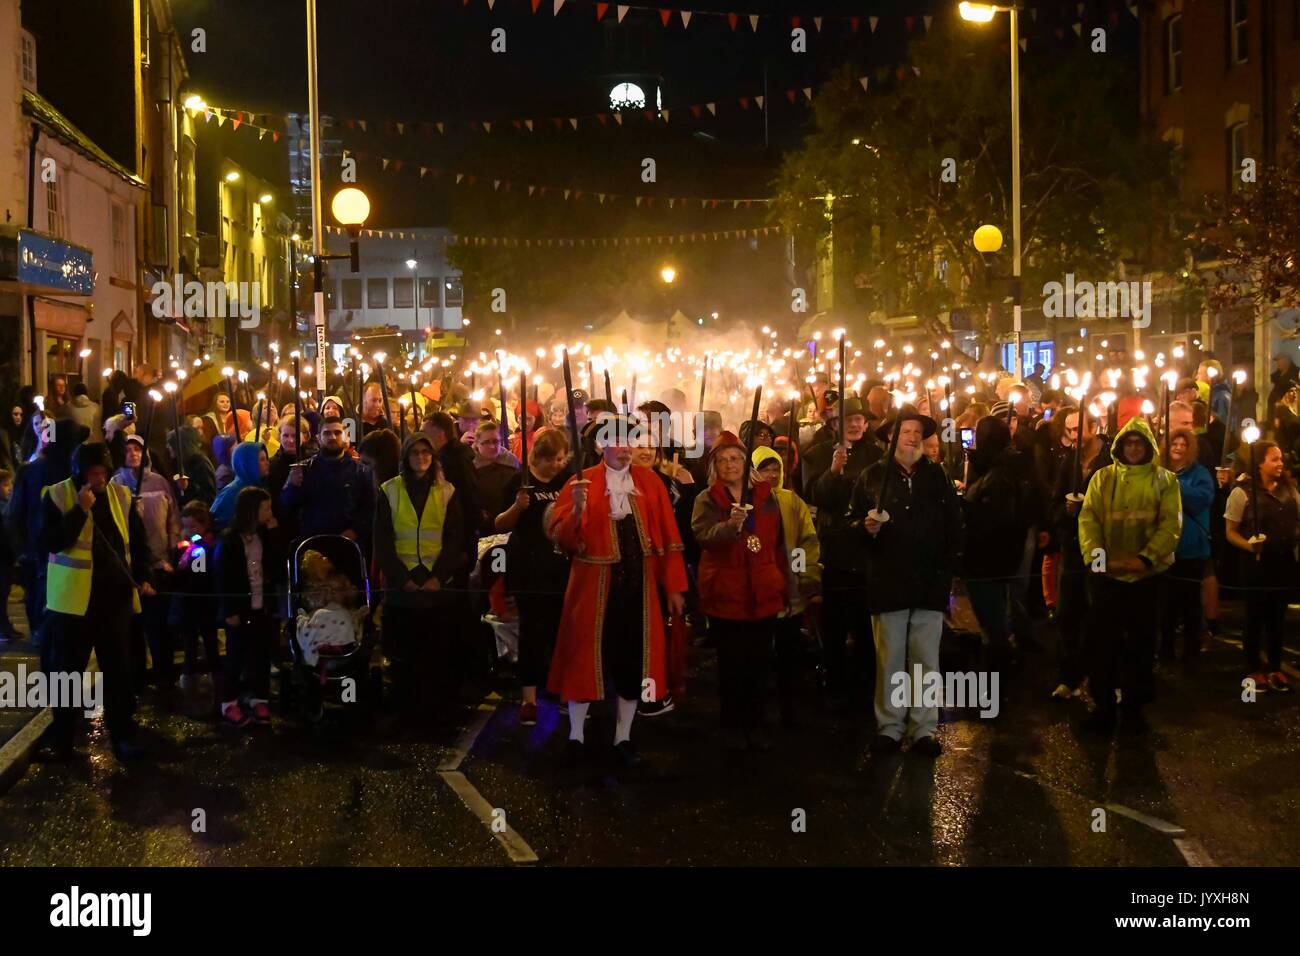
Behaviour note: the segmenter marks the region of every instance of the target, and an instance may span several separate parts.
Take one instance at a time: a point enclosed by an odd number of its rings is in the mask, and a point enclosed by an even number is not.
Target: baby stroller
[[[357,542],[340,535],[316,535],[300,541],[288,560],[286,612],[291,665],[281,668],[280,698],[285,712],[297,711],[309,724],[323,720],[326,703],[358,708],[364,716],[372,716],[382,696],[382,668],[371,665],[375,631],[370,616],[373,606],[365,558]],[[336,643],[320,647],[304,648],[299,640],[298,623],[299,612],[310,615],[315,609],[309,608],[303,572],[303,558],[313,550],[324,556],[336,572],[346,577],[357,602],[356,612],[365,614],[351,644]]]

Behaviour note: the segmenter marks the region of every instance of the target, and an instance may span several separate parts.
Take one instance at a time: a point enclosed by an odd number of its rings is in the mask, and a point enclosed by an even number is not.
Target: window
[[[1172,93],[1182,88],[1182,65],[1181,61],[1183,48],[1182,23],[1182,14],[1175,14],[1165,21],[1165,93]]]
[[[60,182],[57,177],[53,181],[46,183],[47,231],[54,236],[60,238],[66,238],[66,224],[61,197]]]
[[[1228,190],[1239,188],[1242,184],[1241,175],[1243,161],[1247,154],[1247,123],[1239,123],[1230,127],[1227,132],[1227,150],[1229,162],[1228,169]]]
[[[30,33],[23,31],[21,35],[21,80],[23,85],[30,89],[35,90],[37,86],[36,57],[36,48],[35,41]]]
[[[1228,8],[1230,21],[1229,28],[1230,64],[1238,64],[1246,62],[1248,58],[1249,46],[1248,0],[1229,0]]]
[[[131,273],[129,262],[127,236],[126,211],[119,203],[111,202],[111,228],[113,263],[113,274],[120,278],[128,278]]]
[[[460,308],[463,304],[463,291],[462,280],[460,276],[451,276],[444,279],[445,299],[445,304],[447,308]]]
[[[346,310],[358,310],[362,308],[362,280],[358,278],[344,278],[341,284],[342,308]]]
[[[393,308],[414,308],[414,280],[410,278],[403,278],[399,277],[393,279]]]
[[[388,295],[388,278],[371,278],[366,280],[367,298],[366,306],[369,309],[385,309],[389,308]]]
[[[441,306],[440,291],[440,279],[436,278],[420,278],[420,308],[437,308]]]

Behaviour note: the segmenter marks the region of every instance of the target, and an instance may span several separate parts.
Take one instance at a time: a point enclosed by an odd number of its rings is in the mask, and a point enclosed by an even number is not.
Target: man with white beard
[[[963,523],[957,494],[943,469],[923,455],[924,440],[937,430],[936,422],[908,405],[876,433],[887,444],[895,428],[899,431],[893,460],[881,460],[863,472],[856,481],[850,505],[850,522],[858,529],[865,547],[867,570],[867,601],[872,617],[877,662],[875,708],[878,730],[870,745],[873,753],[897,752],[905,735],[910,740],[913,753],[936,757],[942,750],[936,735],[939,708],[898,706],[892,693],[895,674],[910,672],[918,663],[925,674],[938,671],[943,615],[963,545]]]

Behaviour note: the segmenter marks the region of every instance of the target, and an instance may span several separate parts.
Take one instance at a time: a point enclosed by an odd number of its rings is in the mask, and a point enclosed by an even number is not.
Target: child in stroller
[[[322,657],[340,656],[351,652],[361,638],[363,623],[369,609],[358,598],[357,590],[345,574],[335,569],[332,563],[320,551],[308,550],[302,558],[303,607],[299,609],[295,623],[297,642],[305,665],[316,669]]]

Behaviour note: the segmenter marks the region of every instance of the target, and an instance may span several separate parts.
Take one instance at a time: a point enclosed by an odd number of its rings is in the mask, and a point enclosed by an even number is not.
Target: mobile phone
[[[1050,421],[1052,417],[1053,410],[1049,408],[1043,410],[1042,417],[1044,421]]]
[[[968,428],[962,428],[960,434],[961,444],[963,448],[969,450],[974,444],[975,433],[974,429]]]
[[[127,401],[122,403],[122,414],[133,419],[136,415],[136,406],[134,402]]]

